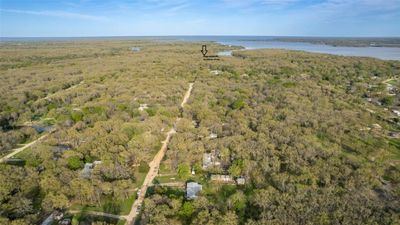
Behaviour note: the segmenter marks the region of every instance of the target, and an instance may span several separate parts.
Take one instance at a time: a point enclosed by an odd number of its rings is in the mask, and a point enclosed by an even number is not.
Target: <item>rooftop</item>
[[[202,189],[202,185],[199,184],[194,182],[189,182],[188,184],[187,182],[186,191],[186,198],[189,199],[194,199],[198,197],[197,195]]]

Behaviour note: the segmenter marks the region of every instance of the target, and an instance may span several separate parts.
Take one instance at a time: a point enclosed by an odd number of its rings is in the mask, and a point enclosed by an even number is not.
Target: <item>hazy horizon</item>
[[[319,36],[315,35],[315,36],[311,35],[307,36],[299,35],[253,35],[249,34],[227,35],[222,34],[220,35],[217,34],[215,35],[200,34],[188,35],[176,35],[172,34],[170,35],[121,35],[99,36],[44,36],[0,36],[0,39],[7,38],[16,38],[14,39],[23,38],[128,38],[132,37],[135,38],[139,38],[144,37],[142,38],[163,37],[172,37],[170,38],[179,37],[277,37],[300,38],[339,38],[350,39],[355,38],[353,39],[374,38],[391,38],[396,39],[400,38],[400,34],[399,36]]]

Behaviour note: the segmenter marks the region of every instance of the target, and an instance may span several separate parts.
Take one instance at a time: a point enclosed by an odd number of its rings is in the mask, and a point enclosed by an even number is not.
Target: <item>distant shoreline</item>
[[[400,48],[400,37],[319,37],[309,36],[311,37],[303,36],[252,36],[230,35],[207,35],[181,36],[176,36],[99,36],[77,37],[0,37],[0,42],[44,42],[51,41],[49,42],[68,41],[113,40],[172,40],[188,42],[197,41],[206,41],[219,42],[218,39],[234,39],[239,42],[241,41],[248,42],[268,42],[275,41],[292,43],[299,42],[304,43],[328,45],[335,47],[387,47]]]

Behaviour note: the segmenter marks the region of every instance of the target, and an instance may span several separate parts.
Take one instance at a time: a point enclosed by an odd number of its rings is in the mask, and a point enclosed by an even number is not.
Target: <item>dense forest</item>
[[[400,62],[354,57],[345,57],[296,51],[270,50],[234,51],[232,58],[227,56],[218,61],[204,61],[200,52],[202,43],[178,43],[147,41],[114,41],[99,41],[14,43],[1,43],[0,51],[0,158],[30,143],[36,142],[0,164],[0,224],[38,224],[55,210],[73,214],[72,224],[101,224],[122,222],[98,221],[83,213],[75,215],[76,211],[90,210],[118,215],[127,215],[148,170],[148,164],[160,148],[169,128],[175,127],[177,133],[173,135],[154,186],[149,190],[137,223],[144,224],[399,224],[400,220]],[[185,183],[192,181],[201,184],[203,188],[193,200],[185,198],[185,188],[167,186],[171,181]],[[215,181],[211,175],[224,175],[245,180],[244,184]],[[189,83],[194,83],[192,94],[184,110],[179,106]],[[235,48],[208,43],[210,54]],[[204,154],[211,154],[218,163],[208,168],[204,167]],[[177,116],[183,117],[174,125]],[[92,165],[89,174],[86,167]]]

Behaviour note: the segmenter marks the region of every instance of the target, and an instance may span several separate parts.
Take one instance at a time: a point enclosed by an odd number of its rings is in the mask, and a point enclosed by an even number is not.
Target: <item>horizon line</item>
[[[311,38],[400,38],[400,36],[358,36],[336,35],[263,35],[241,34],[228,35],[226,34],[220,34],[216,35],[212,34],[208,35],[203,34],[187,35],[177,35],[172,35],[111,35],[107,36],[99,35],[101,36],[96,35],[80,36],[0,36],[0,39],[7,38],[11,39],[26,38],[118,38],[141,37],[290,37]]]

